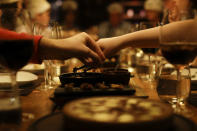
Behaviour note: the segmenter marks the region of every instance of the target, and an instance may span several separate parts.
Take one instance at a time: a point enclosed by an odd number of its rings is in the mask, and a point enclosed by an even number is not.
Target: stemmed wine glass
[[[0,66],[2,67],[1,71],[9,72],[11,81],[11,85],[9,87],[5,87],[0,89],[0,103],[1,107],[0,111],[6,113],[1,113],[1,115],[3,114],[7,115],[9,120],[13,119],[14,122],[20,122],[22,119],[25,120],[33,118],[33,116],[28,113],[22,113],[21,108],[19,89],[17,84],[16,77],[16,73],[24,66],[28,63],[32,56],[34,48],[34,44],[33,37],[31,37],[22,39],[24,38],[19,39],[9,38],[1,39],[0,42]],[[1,27],[2,28],[8,29],[14,31],[16,31],[17,27],[17,20],[19,19],[19,15],[17,11],[17,6],[12,6],[3,8],[2,11],[2,15],[0,19]],[[7,117],[1,116],[0,116],[1,119]],[[5,106],[5,108],[2,107]]]
[[[21,110],[21,106],[20,99],[19,89],[17,85],[16,76],[16,72],[20,69],[25,65],[27,64],[31,57],[33,52],[33,39],[23,39],[17,40],[13,39],[11,40],[0,40],[0,65],[4,68],[1,70],[8,70],[11,80],[11,87],[1,87],[0,92],[0,102],[1,106],[0,111],[1,113],[0,118],[1,122],[5,123],[20,124],[20,123],[22,119],[21,118],[25,117]]]
[[[176,82],[177,80],[176,89],[176,95],[177,99],[176,104],[175,113],[178,113],[187,116],[191,116],[191,112],[192,113],[186,106],[186,100],[187,98],[183,96],[183,95],[187,89],[183,89],[186,88],[188,88],[188,86],[182,86],[184,79],[182,76],[183,72],[184,69],[189,68],[189,64],[194,60],[197,54],[197,38],[193,36],[197,34],[193,34],[193,32],[188,32],[190,31],[185,32],[185,29],[191,28],[189,27],[181,27],[180,25],[179,29],[174,29],[173,31],[171,27],[171,31],[170,33],[169,29],[170,28],[166,29],[166,26],[161,26],[160,29],[160,48],[162,52],[162,54],[168,62],[175,66],[176,72]],[[189,13],[186,14],[190,14],[190,17],[184,17],[184,19],[186,18],[191,19],[191,16],[193,16]],[[189,85],[190,87],[190,83],[188,83]]]

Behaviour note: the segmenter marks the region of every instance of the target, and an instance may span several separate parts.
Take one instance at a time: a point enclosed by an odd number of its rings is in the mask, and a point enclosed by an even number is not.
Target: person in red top
[[[102,63],[102,62],[105,58],[100,48],[91,37],[90,37],[85,33],[81,33],[72,37],[65,39],[57,39],[59,40],[54,39],[50,39],[40,36],[34,36],[22,33],[18,33],[14,32],[4,29],[0,28],[0,41],[3,40],[10,40],[29,39],[33,39],[34,41],[34,51],[31,60],[31,62],[36,63],[41,63],[42,60],[53,59],[63,60],[66,59],[70,58],[75,57],[79,59],[83,62],[87,64],[97,64]]]

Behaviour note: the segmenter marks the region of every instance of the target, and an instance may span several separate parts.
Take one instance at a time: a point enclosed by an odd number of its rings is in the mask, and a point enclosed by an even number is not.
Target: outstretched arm
[[[120,50],[127,47],[147,48],[158,48],[159,46],[159,33],[160,27],[156,27],[154,28],[148,29],[135,32],[120,36],[111,38],[100,39],[100,40],[96,42],[99,44],[103,51],[106,57],[110,56],[114,54]],[[186,36],[192,37],[196,37],[197,35],[197,20],[186,20],[188,21],[176,22],[172,23],[164,26],[163,27],[165,33],[168,37],[172,37],[176,38],[178,37],[183,38]]]
[[[65,39],[57,40],[53,39],[49,39],[41,36],[35,36],[29,35],[22,33],[18,33],[14,32],[4,29],[0,28],[0,40],[13,40],[26,39],[30,39],[34,40],[34,50],[33,55],[31,59],[31,61],[35,63],[39,63],[43,60],[48,59],[58,59],[62,60],[67,59],[73,57],[75,57],[79,59],[83,62],[89,64],[97,64],[102,62],[105,58],[105,57],[99,46],[98,46],[92,38],[85,33],[81,33],[75,36]]]

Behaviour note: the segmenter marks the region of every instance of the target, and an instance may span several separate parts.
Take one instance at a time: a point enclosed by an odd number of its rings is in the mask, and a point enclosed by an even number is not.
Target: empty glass
[[[57,87],[60,83],[59,76],[61,73],[61,67],[64,63],[64,61],[54,60],[43,60],[45,68],[44,71],[45,85],[41,88],[44,89],[53,89]],[[58,39],[62,38],[62,30],[60,26],[59,26],[57,22],[53,22],[46,26],[44,28],[44,26],[37,24],[34,25],[33,30],[33,34],[36,35],[42,35],[46,37],[54,39]]]
[[[155,78],[158,67],[159,62],[158,62],[156,53],[158,49],[154,48],[142,48],[142,50],[144,54],[143,53],[143,58],[139,59],[136,67],[136,71],[138,75],[138,77],[144,81],[150,81],[148,82],[155,81]],[[148,22],[140,22],[138,25],[138,29],[141,30],[147,29],[153,27],[152,23]]]
[[[64,64],[64,61],[58,60],[48,60],[49,62],[49,68],[50,68],[48,73],[51,75],[51,82],[52,88],[56,88],[59,84],[60,86],[60,82],[59,77],[61,74],[61,68]],[[52,23],[51,28],[51,38],[55,39],[59,39],[63,38],[62,27],[60,26],[59,25],[57,22],[53,22],[55,23]]]

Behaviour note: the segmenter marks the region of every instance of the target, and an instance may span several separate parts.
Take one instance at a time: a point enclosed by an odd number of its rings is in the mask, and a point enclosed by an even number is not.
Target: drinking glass
[[[151,61],[151,57],[155,57],[156,54],[158,50],[157,48],[141,48],[146,55],[148,55],[148,59],[150,63]],[[150,22],[140,22],[139,24],[139,28],[138,26],[139,30],[143,30],[155,27],[161,25],[159,23],[156,25],[154,25]]]
[[[120,52],[120,54],[118,60],[118,64],[116,68],[119,68],[128,69],[129,72],[132,73],[135,71],[134,67],[135,69],[136,59],[137,59],[136,54],[139,53],[140,50],[138,49],[127,48],[123,50]]]
[[[56,88],[60,83],[59,78],[59,76],[61,72],[61,67],[64,63],[64,61],[54,60],[43,60],[45,68],[44,71],[45,85],[42,87],[40,88],[45,90],[52,89]],[[45,26],[38,24],[34,24],[33,29],[33,34],[36,35],[42,35],[49,38],[55,39],[59,39],[63,37],[62,34],[62,29],[57,22],[51,22],[49,25]]]
[[[5,126],[6,125],[11,123],[12,126],[13,122],[15,124],[19,124],[21,120],[25,117],[26,119],[30,118],[28,114],[26,113],[22,113],[21,108],[19,89],[17,83],[16,79],[16,75],[17,71],[27,64],[32,56],[34,46],[33,41],[34,43],[33,39],[22,39],[18,40],[10,38],[8,39],[5,38],[0,40],[0,55],[1,79],[6,76],[6,80],[10,80],[11,84],[7,85],[2,85],[0,89],[0,106],[1,104],[0,111],[0,117],[1,121],[0,122],[3,129],[1,130],[18,130],[16,129],[10,129]],[[10,30],[15,31],[17,27],[17,20],[20,12],[18,12],[17,3],[9,6],[2,7],[1,9],[2,13],[0,21],[1,25],[1,28],[9,29]]]
[[[129,48],[124,49],[120,51],[118,61],[118,65],[117,63],[116,68],[120,68],[129,69],[127,70],[131,73],[135,73],[135,67],[138,60],[143,56],[143,51],[142,53],[141,49],[137,48],[133,48],[129,47]],[[139,24],[134,24],[136,25],[132,26],[131,31],[132,32],[138,31],[139,29]]]
[[[157,56],[156,54],[158,50],[159,49],[153,48],[141,48],[144,54],[143,59],[142,59],[138,62],[136,70],[137,70],[137,73],[140,79],[141,78],[143,80],[148,81],[150,82],[155,81],[155,77],[157,72],[159,61],[157,60]],[[142,30],[154,27],[152,24],[153,23],[147,22],[140,22],[138,26],[138,30]]]
[[[171,66],[166,66],[170,64],[167,64],[163,66],[160,73],[158,77],[157,87],[157,91],[158,95],[162,101],[170,103],[175,110],[175,112],[180,112],[180,110],[183,110],[187,108],[185,108],[186,102],[190,94],[190,85],[191,77],[190,70],[188,67],[184,67],[180,75],[180,80],[177,79],[177,75],[178,73],[176,68]],[[177,109],[177,105],[178,107],[180,103],[181,106],[178,108]],[[179,102],[178,106],[177,103],[177,102]]]
[[[59,77],[61,74],[61,67],[65,65],[65,62],[62,60],[51,60],[51,68],[52,84],[54,88],[55,86],[55,88],[60,85],[60,82]],[[63,37],[63,32],[62,28],[57,22],[53,22],[52,26],[51,37],[54,39],[62,39]]]
[[[185,69],[189,68],[189,64],[195,59],[197,50],[197,38],[193,36],[197,34],[193,34],[193,32],[185,32],[183,29],[182,31],[180,26],[176,33],[175,29],[171,31],[174,31],[174,33],[172,33],[167,30],[166,30],[165,26],[161,26],[160,29],[160,48],[162,52],[162,54],[168,62],[172,64],[176,70],[175,76],[177,81],[176,86],[176,97],[177,99],[175,111],[177,113],[183,114],[183,115],[187,116],[191,115],[189,109],[186,107],[185,94],[187,94],[190,89],[190,79],[185,83],[184,84],[185,78],[184,80],[182,76],[183,74]],[[186,18],[191,19],[193,18],[191,17],[193,13],[188,12],[189,17],[184,17],[184,21]],[[178,20],[182,20],[181,18]]]
[[[8,75],[7,79],[10,79],[11,84],[9,85],[5,85],[1,86],[0,91],[0,106],[1,104],[0,111],[0,124],[4,125],[3,129],[7,129],[7,127],[5,127],[5,123],[14,124],[20,124],[22,114],[21,113],[21,106],[20,99],[19,90],[16,79],[16,72],[20,69],[25,65],[27,64],[32,55],[33,51],[33,39],[22,39],[20,40],[0,40],[0,63],[1,67],[3,67],[0,72],[5,71],[4,75]]]

